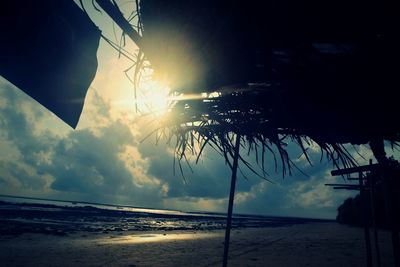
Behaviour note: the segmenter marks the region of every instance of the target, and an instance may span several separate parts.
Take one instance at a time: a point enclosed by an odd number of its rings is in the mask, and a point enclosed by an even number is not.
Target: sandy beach
[[[214,230],[212,231],[165,231],[118,233],[76,233],[63,236],[27,233],[17,236],[0,236],[0,266],[7,266],[179,266],[220,266],[223,250],[223,230]],[[235,229],[232,233],[229,266],[366,266],[363,229],[332,223],[310,223],[290,226],[269,228],[255,228]],[[379,232],[382,266],[393,266],[389,235],[385,232]]]

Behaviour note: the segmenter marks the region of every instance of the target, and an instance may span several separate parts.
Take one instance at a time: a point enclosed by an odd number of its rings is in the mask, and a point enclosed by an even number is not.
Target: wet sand
[[[220,266],[223,252],[223,230],[183,231],[159,231],[150,231],[99,233],[77,232],[64,236],[30,233],[26,233],[19,235],[0,235],[0,266]],[[319,223],[296,224],[292,226],[236,229],[232,230],[229,266],[362,266],[366,266],[363,229],[325,222]],[[380,241],[382,266],[393,266],[389,234],[385,232],[379,232]]]

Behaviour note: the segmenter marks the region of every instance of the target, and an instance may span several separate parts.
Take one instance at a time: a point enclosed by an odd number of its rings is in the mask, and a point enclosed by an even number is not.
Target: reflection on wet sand
[[[141,234],[129,235],[117,237],[109,238],[103,238],[98,241],[99,244],[105,244],[109,245],[116,244],[135,244],[157,242],[167,242],[180,241],[191,240],[206,239],[220,237],[223,235],[220,232],[216,233],[208,232],[210,233],[201,233],[197,232],[195,233],[171,233],[165,234],[167,233]]]

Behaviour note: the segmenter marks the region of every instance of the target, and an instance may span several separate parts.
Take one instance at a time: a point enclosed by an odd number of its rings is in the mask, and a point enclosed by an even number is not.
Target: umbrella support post
[[[239,157],[240,141],[241,138],[240,135],[236,135],[236,139],[234,155],[232,169],[232,173],[230,191],[228,209],[227,221],[226,228],[225,237],[224,248],[223,263],[223,267],[226,267],[227,265],[229,250],[230,231],[231,227],[232,219],[232,215],[234,199],[235,190],[237,174],[238,162]]]
[[[370,190],[370,202],[371,218],[374,236],[375,249],[376,257],[377,267],[381,267],[381,263],[380,252],[378,236],[378,231],[376,219],[375,202],[375,197],[376,191],[375,193],[375,188],[376,180],[375,182],[376,177],[374,176],[367,176],[367,185],[369,186]],[[370,165],[372,165],[372,161],[370,158]]]
[[[372,267],[372,255],[371,246],[370,235],[368,210],[368,206],[366,196],[363,179],[363,175],[362,172],[359,172],[359,176],[360,196],[362,204],[362,218],[364,226],[365,241],[367,260],[367,265],[368,267]]]

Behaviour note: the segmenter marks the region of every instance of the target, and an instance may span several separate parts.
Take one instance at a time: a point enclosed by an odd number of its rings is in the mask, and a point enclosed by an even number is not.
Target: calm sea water
[[[0,199],[0,234],[18,234],[28,232],[55,234],[67,234],[73,232],[90,232],[99,233],[133,231],[150,231],[193,230],[197,231],[208,230],[224,229],[226,224],[226,215],[219,213],[196,213],[173,210],[151,209],[117,205],[83,202],[15,197],[2,195]],[[306,223],[323,222],[327,220],[250,215],[235,215],[232,224],[232,228],[261,227],[275,227]]]

